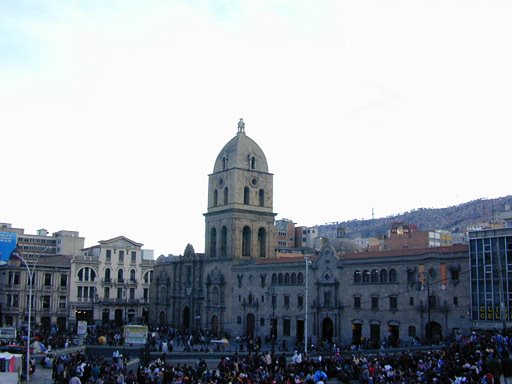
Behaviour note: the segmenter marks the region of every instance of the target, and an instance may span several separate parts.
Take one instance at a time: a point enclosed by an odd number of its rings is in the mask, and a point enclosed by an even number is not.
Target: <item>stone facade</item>
[[[183,256],[160,257],[154,267],[155,280],[150,293],[150,323],[173,326],[185,332],[194,333],[199,330],[207,330],[216,337],[234,337],[291,348],[294,344],[303,345],[305,336],[310,344],[319,345],[325,341],[338,344],[358,343],[362,340],[370,345],[409,343],[413,337],[438,341],[459,332],[469,332],[468,308],[468,252],[466,247],[446,247],[383,252],[349,253],[343,241],[324,242],[319,251],[309,254],[303,249],[286,255],[276,254],[277,240],[273,209],[273,175],[269,173],[265,155],[256,143],[245,134],[245,124],[220,152],[215,162],[213,173],[209,175],[208,208],[205,214],[205,254],[196,254],[192,245],[188,245]]]

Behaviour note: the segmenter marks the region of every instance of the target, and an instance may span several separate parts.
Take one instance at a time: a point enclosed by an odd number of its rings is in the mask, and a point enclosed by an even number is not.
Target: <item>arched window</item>
[[[357,283],[361,283],[362,279],[361,271],[357,270],[354,273],[354,283],[359,284]]]
[[[227,168],[227,158],[225,157],[223,157],[222,162],[222,166],[223,170],[226,170]]]
[[[149,271],[144,274],[144,283],[152,283],[153,279],[153,271]]]
[[[242,256],[250,256],[251,254],[251,232],[250,227],[246,226],[243,228],[242,235]]]
[[[228,203],[228,189],[226,186],[224,189],[224,203],[222,204],[227,205]]]
[[[284,277],[282,273],[279,273],[278,276],[278,284],[282,285],[284,281]]]
[[[363,276],[363,283],[369,283],[370,281],[370,274],[368,270],[364,270],[363,273],[362,278]]]
[[[266,257],[266,232],[264,228],[260,228],[258,231],[258,242],[259,252],[259,256],[263,258]]]
[[[387,283],[388,281],[388,274],[386,269],[382,269],[380,272],[380,279],[381,283]]]
[[[105,282],[110,282],[111,280],[111,272],[110,268],[106,268],[105,271]]]
[[[299,272],[297,276],[297,282],[299,285],[303,285],[304,283],[304,276],[302,272]]]
[[[160,303],[165,303],[166,301],[166,288],[165,286],[161,286],[159,290],[158,301]]]
[[[216,257],[217,239],[216,229],[214,228],[212,228],[210,232],[210,257]]]
[[[295,272],[294,271],[291,275],[291,283],[292,285],[296,285],[297,283],[297,277]]]
[[[277,283],[277,275],[278,274],[274,273],[272,275],[272,285],[276,285]]]
[[[265,198],[265,194],[263,189],[260,189],[259,192],[259,206],[263,207],[264,206]]]
[[[245,205],[249,205],[250,203],[250,191],[248,186],[244,187],[244,203]]]
[[[290,283],[290,277],[289,273],[286,273],[284,277],[284,284],[289,285]]]
[[[135,269],[131,269],[130,272],[130,282],[136,282],[136,274]]]
[[[96,275],[96,271],[95,273],[94,269],[88,267],[84,267],[79,270],[77,276],[78,274],[78,280],[81,281],[91,281],[91,282],[95,281]]]
[[[392,283],[396,283],[397,281],[397,273],[395,269],[390,269],[389,274],[389,282]]]
[[[379,281],[379,274],[378,270],[374,269],[373,271],[372,269],[371,276],[371,282],[374,283],[378,283]]]
[[[213,206],[216,207],[218,203],[218,193],[217,189],[215,189],[213,195]]]
[[[220,256],[222,257],[226,257],[227,255],[227,230],[226,226],[223,226],[221,230]]]
[[[250,159],[250,168],[254,170],[255,168],[256,159],[255,156],[251,156]]]
[[[124,273],[122,269],[119,269],[118,272],[117,276],[118,278],[118,283],[123,283],[124,281]]]
[[[212,304],[215,305],[219,305],[220,303],[220,299],[219,288],[215,286],[215,287],[212,288]]]

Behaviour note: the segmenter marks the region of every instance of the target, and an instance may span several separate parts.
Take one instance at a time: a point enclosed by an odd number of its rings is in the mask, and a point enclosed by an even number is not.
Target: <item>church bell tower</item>
[[[205,255],[208,260],[225,260],[230,259],[235,261],[252,260],[275,257],[274,242],[275,238],[273,204],[273,174],[269,173],[266,158],[259,145],[245,134],[245,122],[240,118],[236,136],[229,141],[220,152],[216,159],[213,171],[209,176],[208,197],[208,208],[205,214]]]

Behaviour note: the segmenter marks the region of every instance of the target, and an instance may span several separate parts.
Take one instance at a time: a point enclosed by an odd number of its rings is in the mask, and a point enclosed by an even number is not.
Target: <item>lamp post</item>
[[[307,258],[309,257],[304,257],[305,263],[305,321],[304,336],[305,354],[307,354],[308,348],[308,338],[307,334],[308,330],[308,277],[308,267],[312,262]]]
[[[33,265],[32,271],[27,262],[21,255],[16,248],[10,255],[12,257],[16,257],[23,263],[27,270],[29,282],[28,312],[27,342],[26,363],[26,381],[29,382],[30,366],[30,346],[31,324],[32,299],[33,273],[37,263],[38,259],[36,261]]]
[[[192,344],[191,339],[192,341],[192,318],[193,314],[192,305],[192,288],[193,287],[190,286],[186,287],[186,293],[188,297],[189,304],[188,319],[188,325],[187,323],[189,334],[189,343],[190,347]]]
[[[429,276],[428,272],[423,271],[421,273],[423,281],[422,282],[421,288],[423,291],[424,287],[424,286],[426,282],[427,290],[427,314],[426,335],[426,340],[430,345],[431,341],[431,312],[430,293],[430,289]],[[422,317],[423,319],[423,314]]]
[[[276,301],[276,299],[275,288],[273,284],[269,293],[271,297],[272,315],[271,322],[270,320],[270,325],[272,348],[272,353],[276,352],[275,351],[275,342],[277,330],[276,329],[275,313]]]

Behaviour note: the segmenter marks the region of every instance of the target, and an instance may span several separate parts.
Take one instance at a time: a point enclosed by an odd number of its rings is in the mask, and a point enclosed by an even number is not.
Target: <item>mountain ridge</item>
[[[345,236],[349,238],[353,238],[360,237],[364,238],[373,237],[380,238],[386,235],[388,230],[393,222],[402,222],[416,225],[418,230],[447,230],[453,233],[460,232],[465,232],[468,226],[478,223],[492,222],[496,221],[496,215],[512,207],[512,195],[490,199],[482,198],[444,208],[419,208],[406,212],[381,218],[361,220],[354,220],[318,225],[318,234],[322,237],[333,237],[339,227],[344,228]]]

